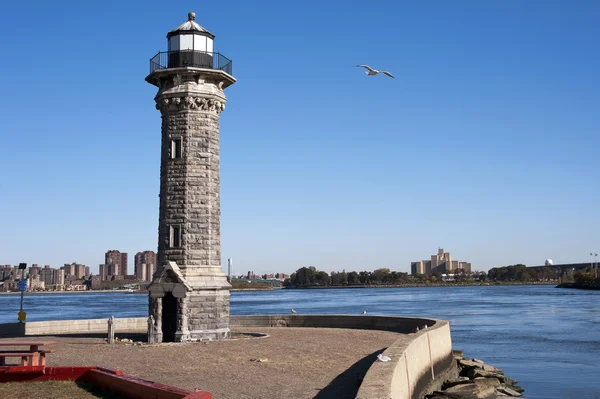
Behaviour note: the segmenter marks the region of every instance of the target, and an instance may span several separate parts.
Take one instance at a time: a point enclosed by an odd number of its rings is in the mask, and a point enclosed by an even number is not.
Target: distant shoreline
[[[345,289],[382,288],[428,288],[451,287],[488,286],[509,286],[532,285],[554,285],[558,288],[583,288],[584,287],[563,286],[559,287],[557,281],[549,282],[492,282],[470,283],[444,283],[422,284],[383,285],[359,285],[337,286],[319,286],[297,287],[283,287],[261,288],[233,288],[228,291],[235,292],[270,291],[282,289]],[[74,294],[113,293],[148,294],[148,291],[137,291],[131,292],[128,290],[86,290],[82,291],[45,291],[25,292],[26,295],[37,294]],[[0,292],[0,295],[19,295],[21,292]],[[585,288],[583,289],[599,289],[597,288]]]
[[[38,294],[66,294],[89,293],[129,293],[133,294],[148,293],[146,292],[142,292],[138,291],[130,292],[127,290],[86,290],[78,291],[74,290],[72,291],[41,291],[25,292],[25,295]],[[21,292],[0,292],[0,295],[19,295]]]
[[[442,287],[459,287],[482,286],[509,286],[532,285],[557,285],[558,281],[552,281],[548,282],[497,282],[465,283],[441,283],[419,284],[414,283],[412,284],[384,285],[359,285],[337,286],[318,286],[296,287],[284,287],[284,289],[337,289],[350,288],[354,289],[367,288],[426,288],[431,287],[435,288]]]
[[[82,294],[105,293],[117,293],[138,294],[138,295],[142,294],[147,295],[149,291],[134,291],[132,292],[128,290],[84,290],[80,291],[43,291],[25,292],[25,295],[40,294],[46,295],[59,294]],[[235,288],[228,290],[232,292],[245,291],[270,291],[278,289],[282,289],[278,287],[274,288]],[[20,292],[0,292],[0,295],[20,295]]]

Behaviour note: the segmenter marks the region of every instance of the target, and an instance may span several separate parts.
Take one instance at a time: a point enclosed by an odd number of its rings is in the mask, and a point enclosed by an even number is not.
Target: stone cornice
[[[209,98],[198,95],[193,95],[188,93],[187,95],[170,97],[160,96],[156,98],[156,108],[162,112],[160,113],[187,110],[193,110],[207,112],[215,112],[218,116],[225,108],[225,102],[218,99]]]

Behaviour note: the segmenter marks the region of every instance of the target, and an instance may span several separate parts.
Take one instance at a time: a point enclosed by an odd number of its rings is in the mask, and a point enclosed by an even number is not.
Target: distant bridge
[[[548,266],[543,265],[541,266],[531,266],[527,268],[538,269],[547,267],[555,270],[562,270],[563,268],[579,270],[583,270],[587,268],[592,266],[592,262],[589,262],[585,263],[581,263],[559,264],[555,264]]]

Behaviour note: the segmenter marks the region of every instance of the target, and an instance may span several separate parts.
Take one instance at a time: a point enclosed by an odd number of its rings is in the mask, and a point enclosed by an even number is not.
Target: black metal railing
[[[191,67],[212,69],[221,70],[231,75],[232,73],[232,61],[218,52],[208,52],[193,50],[178,50],[180,51],[160,52],[150,59],[150,73],[160,69],[184,67]]]

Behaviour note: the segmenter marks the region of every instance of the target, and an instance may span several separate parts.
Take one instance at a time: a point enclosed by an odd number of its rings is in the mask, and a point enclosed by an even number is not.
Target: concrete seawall
[[[37,335],[70,334],[107,334],[108,330],[108,319],[89,319],[85,320],[65,320],[49,321],[29,322],[25,323],[24,331],[26,336]],[[140,318],[115,318],[115,333],[143,333],[147,332],[147,318],[144,317]]]
[[[230,316],[230,327],[240,329],[250,329],[264,327],[341,328],[394,331],[401,334],[397,340],[382,353],[392,359],[387,362],[375,361],[368,370],[357,394],[357,399],[391,398],[396,399],[417,399],[424,389],[441,373],[451,367],[453,363],[450,327],[448,321],[433,319],[364,315],[360,316],[350,315],[251,315],[249,316]],[[45,321],[39,322],[0,324],[0,338],[20,336],[71,334],[107,334],[108,319],[91,319],[85,320]],[[115,318],[115,333],[147,333],[147,318]]]

